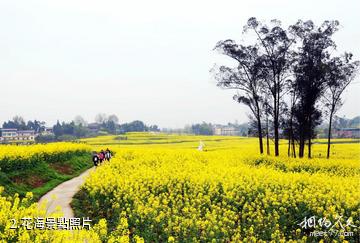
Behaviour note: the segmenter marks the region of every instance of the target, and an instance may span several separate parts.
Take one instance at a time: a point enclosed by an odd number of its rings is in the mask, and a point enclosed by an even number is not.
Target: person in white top
[[[199,151],[203,151],[203,149],[205,146],[205,145],[202,140],[200,140],[198,148]]]

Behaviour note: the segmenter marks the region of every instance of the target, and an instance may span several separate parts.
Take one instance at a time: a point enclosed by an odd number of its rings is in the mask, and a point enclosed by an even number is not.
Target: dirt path
[[[74,195],[79,191],[80,187],[84,181],[84,179],[90,172],[94,170],[94,167],[87,170],[78,176],[71,179],[62,183],[50,191],[40,198],[39,203],[41,203],[47,200],[47,214],[54,212],[57,206],[61,207],[65,217],[70,218],[74,217],[74,213],[70,205]],[[57,196],[54,200],[53,195]]]

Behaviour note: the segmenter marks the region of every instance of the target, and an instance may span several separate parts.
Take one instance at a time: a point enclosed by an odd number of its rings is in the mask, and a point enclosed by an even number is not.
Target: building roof
[[[10,132],[25,133],[33,133],[36,131],[32,130],[18,130],[14,128],[10,128],[6,129],[0,129],[2,132]]]
[[[91,128],[96,129],[96,128],[100,128],[100,125],[102,124],[94,123],[89,123],[87,127],[91,129]]]
[[[32,130],[19,130],[16,132],[21,133],[31,133],[29,132],[33,133],[36,131]]]
[[[13,128],[1,128],[0,130],[3,131],[17,131],[17,129]]]

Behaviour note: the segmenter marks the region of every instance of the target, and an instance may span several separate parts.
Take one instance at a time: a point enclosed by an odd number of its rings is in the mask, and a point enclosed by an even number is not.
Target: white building
[[[45,127],[44,132],[43,130],[40,134],[45,136],[46,135],[53,135],[54,133],[53,132],[53,128],[51,127]]]
[[[238,136],[240,135],[240,131],[236,128],[233,126],[228,126],[218,125],[214,127],[214,135],[225,136]]]
[[[0,138],[1,141],[9,141],[16,140],[17,136],[17,129],[1,129]]]
[[[18,140],[29,141],[35,141],[35,131],[33,130],[21,130],[17,131],[17,136]]]
[[[33,130],[20,130],[14,129],[10,128],[12,129],[1,129],[0,138],[0,142],[4,143],[11,142],[34,142],[35,140],[35,131]]]

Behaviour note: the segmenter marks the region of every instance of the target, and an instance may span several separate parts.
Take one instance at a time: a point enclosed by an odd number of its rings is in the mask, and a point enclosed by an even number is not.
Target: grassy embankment
[[[4,194],[10,196],[17,193],[21,196],[25,196],[26,192],[33,192],[36,201],[44,194],[59,184],[76,176],[92,166],[89,147],[82,145],[73,145],[66,143],[55,145],[7,146],[0,146],[0,186],[4,187]],[[53,149],[51,151],[46,150],[52,146],[64,147],[60,150]],[[26,155],[22,154],[22,150],[29,151]],[[40,152],[36,146],[43,146]]]

